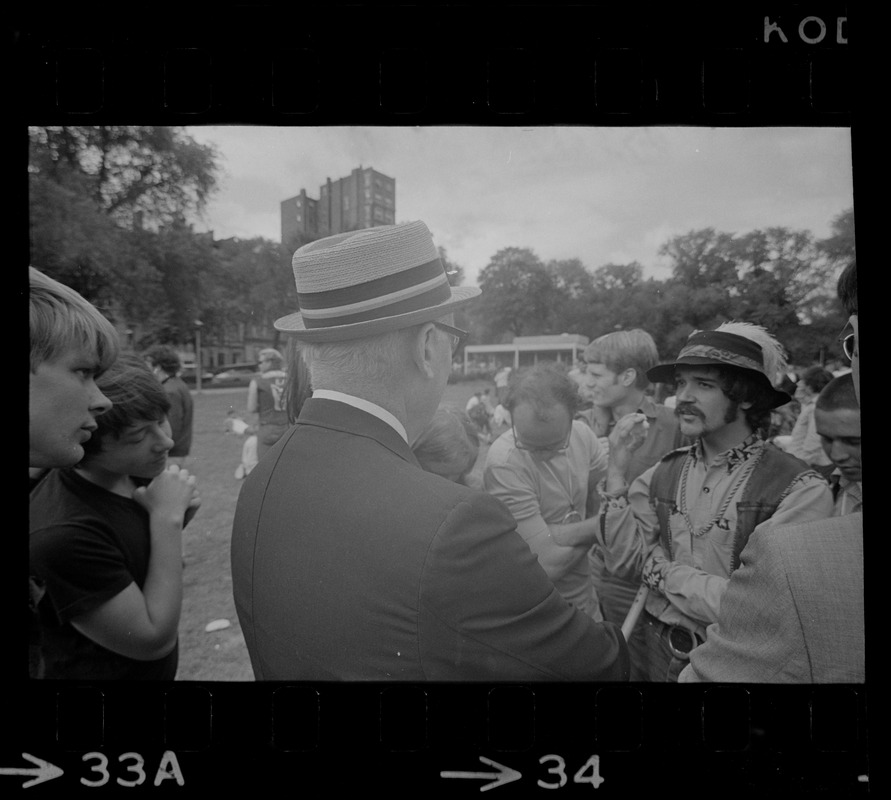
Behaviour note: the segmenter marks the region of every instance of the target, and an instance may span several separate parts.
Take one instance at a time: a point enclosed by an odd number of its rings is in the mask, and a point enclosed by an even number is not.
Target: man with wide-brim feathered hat
[[[610,454],[607,478],[601,485],[601,522],[599,540],[608,570],[622,575],[639,578],[649,591],[641,620],[647,644],[645,669],[650,681],[674,681],[687,662],[690,651],[704,641],[708,624],[715,621],[729,577],[739,565],[740,554],[754,528],[768,520],[778,524],[824,519],[832,514],[832,496],[825,479],[803,462],[779,450],[763,438],[771,409],[790,401],[789,395],[774,388],[772,378],[784,370],[785,358],[780,343],[762,327],[744,322],[729,322],[714,329],[693,332],[674,361],[651,368],[646,375],[653,382],[674,382],[677,386],[676,412],[681,433],[695,442],[690,446],[674,450],[628,485],[625,478],[633,451],[643,441],[645,421],[640,414],[630,414],[618,421],[610,437]]]

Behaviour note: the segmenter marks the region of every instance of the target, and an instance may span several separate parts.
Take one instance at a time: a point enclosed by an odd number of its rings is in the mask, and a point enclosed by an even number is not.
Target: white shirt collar
[[[380,419],[389,425],[408,443],[407,433],[401,422],[390,412],[376,404],[364,399],[334,390],[315,389],[312,394],[312,398],[327,399],[342,402],[364,411]]]

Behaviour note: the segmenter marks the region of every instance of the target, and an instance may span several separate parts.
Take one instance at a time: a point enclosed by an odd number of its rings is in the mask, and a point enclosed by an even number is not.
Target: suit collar
[[[381,406],[366,399],[338,391],[320,389],[313,392],[313,397],[338,401],[365,411],[387,423],[407,442],[408,440],[407,433],[402,422],[389,411]]]
[[[393,427],[371,413],[340,401],[326,398],[310,397],[304,403],[297,421],[298,425],[310,425],[340,431],[373,439],[402,458],[420,467],[408,444]]]

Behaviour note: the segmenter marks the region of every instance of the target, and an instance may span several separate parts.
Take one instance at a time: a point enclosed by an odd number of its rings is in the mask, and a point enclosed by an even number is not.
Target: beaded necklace
[[[541,463],[547,468],[567,498],[569,509],[566,516],[573,514],[578,514],[575,507],[574,499],[573,473],[572,464],[567,455],[564,453],[567,458],[569,486],[568,490],[555,469],[551,466],[550,461],[545,461]]]
[[[691,452],[687,454],[683,470],[681,475],[679,504],[678,509],[684,520],[690,534],[695,537],[701,537],[723,519],[724,515],[737,492],[754,470],[763,452],[763,447],[757,454],[751,457],[740,471],[727,493],[721,506],[714,517],[699,529],[695,529],[690,518],[686,505],[686,498],[687,478],[690,470],[693,457]]]

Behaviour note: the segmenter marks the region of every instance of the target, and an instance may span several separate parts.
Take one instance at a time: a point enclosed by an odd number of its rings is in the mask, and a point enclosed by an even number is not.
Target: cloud
[[[589,268],[638,260],[648,273],[660,274],[658,249],[669,237],[706,226],[736,234],[774,225],[810,230],[818,237],[827,236],[832,218],[853,204],[850,132],[841,128],[551,127],[291,127],[211,126],[187,129],[196,139],[218,142],[227,176],[208,210],[206,225],[218,235],[280,239],[280,202],[304,189],[315,198],[324,180],[341,178],[358,166],[372,167],[396,179],[396,220],[424,219],[452,260],[464,267],[469,284],[500,248],[511,246],[532,248],[542,260],[578,258]]]

